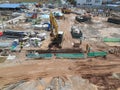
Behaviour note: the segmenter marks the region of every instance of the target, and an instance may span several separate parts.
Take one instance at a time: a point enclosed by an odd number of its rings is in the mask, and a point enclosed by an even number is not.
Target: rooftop
[[[5,4],[0,4],[0,8],[20,8],[20,4],[16,3],[9,3],[11,4],[7,3],[3,3]]]

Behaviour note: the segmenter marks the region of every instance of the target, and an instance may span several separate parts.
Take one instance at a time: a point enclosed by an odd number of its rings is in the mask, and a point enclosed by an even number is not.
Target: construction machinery
[[[70,14],[72,12],[68,5],[64,5],[62,9],[61,10],[62,13],[66,14]]]
[[[36,3],[35,6],[38,7],[42,7],[43,6],[43,2],[39,1],[41,2]]]
[[[58,31],[58,25],[56,20],[53,14],[51,12],[50,15],[50,25],[51,23],[50,27],[51,31],[50,35],[51,39],[52,42],[49,44],[49,48],[52,48],[53,46],[58,48],[62,48],[61,43],[62,43],[63,35],[63,31]]]
[[[108,18],[107,22],[113,23],[116,24],[120,24],[120,13],[112,13],[110,17]]]
[[[68,8],[63,8],[61,9],[62,13],[66,14],[70,14],[71,12],[72,11]]]
[[[72,26],[71,29],[71,34],[73,38],[79,39],[83,37],[83,33],[82,32],[79,28],[80,27],[74,26]]]
[[[91,21],[91,14],[89,13],[84,13],[86,14],[76,16],[75,20],[79,22],[82,22]]]

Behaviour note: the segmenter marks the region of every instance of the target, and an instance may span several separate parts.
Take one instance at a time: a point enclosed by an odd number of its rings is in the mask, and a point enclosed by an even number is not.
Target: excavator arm
[[[50,18],[51,30],[51,34],[55,37],[59,36],[58,35],[58,25],[56,20],[53,14],[51,12],[50,14]]]

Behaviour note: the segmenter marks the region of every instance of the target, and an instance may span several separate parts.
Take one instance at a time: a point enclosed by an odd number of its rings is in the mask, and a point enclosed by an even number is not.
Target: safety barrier
[[[28,58],[51,58],[52,56],[52,54],[51,53],[41,54],[35,53],[37,54],[33,53],[30,53],[26,55]]]
[[[57,53],[53,55],[57,58],[61,58],[72,59],[78,59],[88,57],[88,58],[93,57],[93,58],[96,57],[103,57],[107,56],[107,52],[102,51],[100,52],[89,52],[86,57],[84,53]],[[30,53],[26,55],[28,58],[35,58],[33,59],[38,58],[52,58],[53,54],[51,53],[37,54],[39,53],[34,54],[36,53]]]
[[[58,53],[60,54],[56,54],[56,58],[62,58],[75,59],[80,58],[84,58],[84,53],[76,53],[72,54],[68,53],[66,54]]]
[[[104,38],[103,41],[106,42],[120,42],[120,38]]]
[[[87,57],[102,57],[107,56],[107,52],[101,51],[103,52],[89,52],[87,55]]]

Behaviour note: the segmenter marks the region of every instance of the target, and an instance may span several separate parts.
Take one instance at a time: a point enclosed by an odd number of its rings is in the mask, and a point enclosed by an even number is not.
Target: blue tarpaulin
[[[40,16],[42,19],[49,19],[49,15],[45,14],[44,14]]]
[[[28,17],[32,17],[33,15],[33,13],[27,13],[26,16]]]
[[[20,8],[20,5],[22,4],[17,4],[13,3],[15,4],[3,3],[5,4],[0,4],[0,8],[14,8],[12,9],[16,8]]]

